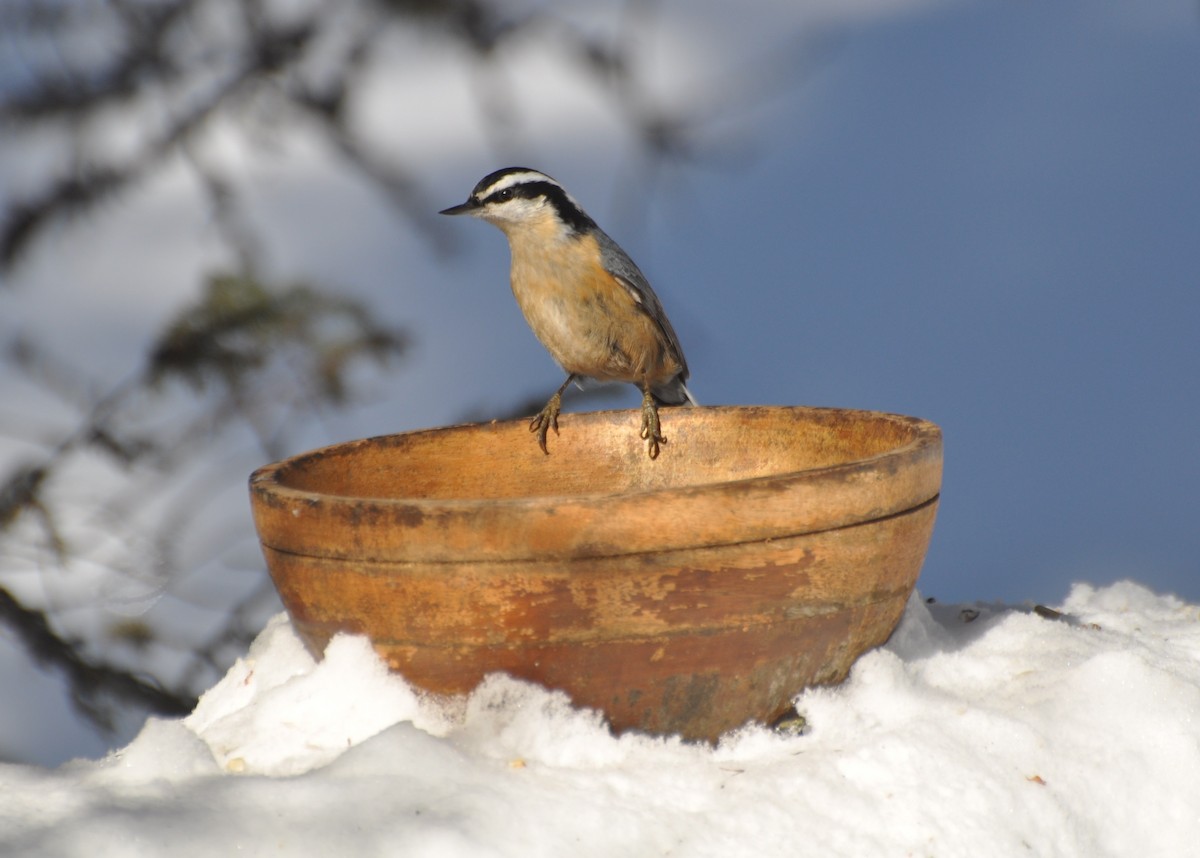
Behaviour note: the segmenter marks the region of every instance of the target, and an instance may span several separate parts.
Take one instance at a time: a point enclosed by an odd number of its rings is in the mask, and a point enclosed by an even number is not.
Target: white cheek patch
[[[504,202],[485,205],[480,211],[484,216],[498,221],[511,222],[521,222],[530,220],[538,216],[545,207],[545,200],[532,200],[521,198],[515,198]]]

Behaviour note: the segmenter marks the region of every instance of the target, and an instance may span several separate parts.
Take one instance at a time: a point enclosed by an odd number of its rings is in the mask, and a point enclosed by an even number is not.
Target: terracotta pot
[[[317,450],[262,468],[249,481],[255,521],[271,575],[298,632],[318,656],[337,631],[366,634],[391,667],[417,686],[438,694],[469,693],[488,672],[500,671],[567,691],[577,705],[602,709],[615,731],[635,729],[708,741],[750,720],[771,721],[805,685],[841,682],[860,653],[885,641],[898,621],[918,575],[931,535],[941,485],[942,445],[938,427],[915,418],[871,412],[795,407],[663,408],[665,444],[658,460],[649,460],[638,437],[638,410],[563,415],[548,456],[539,450],[524,421],[459,426],[354,441]]]

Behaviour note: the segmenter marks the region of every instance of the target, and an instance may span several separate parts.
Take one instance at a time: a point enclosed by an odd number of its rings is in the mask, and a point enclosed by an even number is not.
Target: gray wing
[[[628,288],[639,306],[658,324],[670,349],[680,365],[679,386],[686,392],[684,385],[689,376],[689,370],[678,338],[657,296],[640,270],[628,255],[606,234],[598,230],[598,242],[600,247],[602,264]],[[686,393],[687,399],[691,399],[690,393]]]

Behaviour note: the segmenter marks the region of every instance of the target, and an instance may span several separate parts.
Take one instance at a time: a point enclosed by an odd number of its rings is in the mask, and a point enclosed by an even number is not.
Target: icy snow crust
[[[132,744],[100,761],[77,761],[52,771],[13,765],[0,767],[0,855],[115,856],[311,855],[448,856],[1012,855],[1175,856],[1194,854],[1200,840],[1200,608],[1124,583],[1101,589],[1076,585],[1057,619],[1001,606],[928,605],[915,596],[889,645],[862,657],[843,686],[801,693],[796,705],[809,724],[803,735],[780,735],[755,725],[730,734],[715,748],[638,735],[610,736],[599,714],[573,709],[564,695],[495,675],[458,703],[426,699],[387,671],[362,638],[336,637],[321,663],[313,663],[282,614],[271,622],[248,652],[183,721],[151,719]]]

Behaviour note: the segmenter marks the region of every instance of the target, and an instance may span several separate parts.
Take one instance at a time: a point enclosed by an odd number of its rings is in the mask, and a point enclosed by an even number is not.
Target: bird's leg
[[[547,442],[547,433],[552,428],[557,436],[558,432],[558,418],[561,408],[562,395],[566,389],[576,378],[575,373],[570,373],[564,382],[553,395],[542,410],[532,419],[529,425],[529,431],[537,433],[538,444],[543,452],[548,455]]]
[[[643,387],[642,418],[640,437],[647,441],[647,451],[651,460],[656,459],[660,450],[660,444],[665,444],[667,440],[661,433],[661,426],[657,406],[651,394],[648,384]]]

